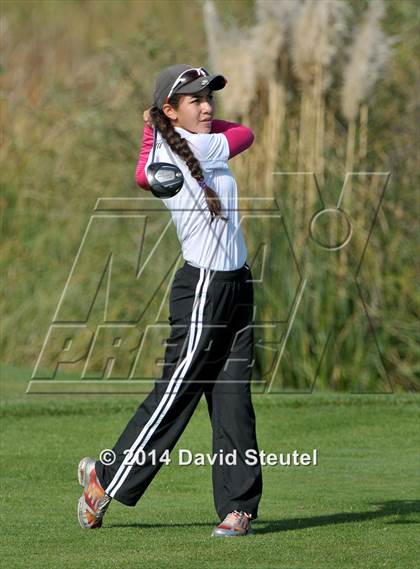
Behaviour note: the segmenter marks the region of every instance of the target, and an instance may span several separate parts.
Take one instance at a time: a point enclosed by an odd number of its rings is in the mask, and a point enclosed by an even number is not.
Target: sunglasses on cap
[[[200,77],[204,77],[209,76],[209,72],[205,68],[202,67],[198,68],[194,68],[188,69],[181,73],[177,78],[173,84],[166,98],[166,102],[168,102],[171,96],[172,96],[176,89],[193,81]]]

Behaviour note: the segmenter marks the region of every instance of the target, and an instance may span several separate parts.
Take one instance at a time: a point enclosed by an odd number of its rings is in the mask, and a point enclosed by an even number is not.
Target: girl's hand
[[[153,127],[153,124],[151,120],[150,113],[150,107],[143,112],[143,119],[146,124],[150,127]]]

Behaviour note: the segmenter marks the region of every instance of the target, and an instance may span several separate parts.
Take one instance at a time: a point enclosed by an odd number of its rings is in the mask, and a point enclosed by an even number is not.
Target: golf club
[[[174,164],[163,162],[154,162],[157,137],[157,130],[155,127],[154,129],[153,152],[151,162],[147,169],[146,173],[148,182],[152,192],[157,198],[169,198],[175,196],[182,188],[184,181],[183,175],[180,169]]]

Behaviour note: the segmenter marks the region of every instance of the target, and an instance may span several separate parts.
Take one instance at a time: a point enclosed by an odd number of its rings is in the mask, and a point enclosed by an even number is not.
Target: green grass
[[[97,456],[101,449],[112,446],[138,404],[137,397],[55,397],[23,395],[28,376],[11,370],[4,374],[2,430],[3,543],[2,559],[6,567],[57,568],[84,568],[92,564],[102,568],[119,567],[175,568],[188,566],[217,568],[236,567],[301,569],[372,568],[409,568],[417,566],[415,544],[420,523],[418,433],[420,407],[418,397],[413,395],[356,396],[350,395],[254,396],[260,450],[276,452],[318,448],[319,464],[315,467],[264,466],[264,491],[254,535],[239,540],[217,540],[209,537],[217,518],[213,504],[210,467],[182,467],[175,464],[163,468],[135,508],[129,508],[113,501],[100,531],[83,531],[76,520],[76,506],[80,491],[76,478],[77,463],[83,455]],[[172,456],[176,458],[178,448],[188,448],[195,452],[210,452],[211,432],[204,401],[197,410]]]

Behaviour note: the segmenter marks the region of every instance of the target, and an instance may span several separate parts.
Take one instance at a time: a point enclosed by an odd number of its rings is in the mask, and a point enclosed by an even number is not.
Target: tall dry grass
[[[346,172],[352,172],[355,164],[356,120],[360,120],[359,159],[365,158],[367,151],[367,138],[368,100],[371,95],[378,80],[382,78],[391,54],[391,38],[388,38],[381,28],[380,23],[385,14],[385,5],[383,0],[373,0],[369,5],[362,22],[354,31],[354,39],[348,51],[348,61],[343,73],[343,79],[341,93],[341,110],[348,124],[348,131],[346,149]]]
[[[304,271],[331,274],[315,311],[305,308],[305,323],[326,321],[339,329],[339,321],[344,325],[335,342],[351,352],[355,334],[355,313],[363,314],[364,307],[355,290],[349,291],[349,269],[355,270],[355,258],[360,257],[369,234],[368,225],[383,186],[384,177],[366,175],[353,182],[351,177],[345,179],[345,173],[356,167],[368,170],[386,170],[386,154],[377,145],[368,145],[368,118],[370,103],[376,94],[375,89],[390,66],[393,54],[391,48],[393,41],[382,29],[381,21],[386,14],[384,2],[373,0],[364,11],[356,4],[337,0],[323,2],[308,0],[301,2],[255,2],[255,24],[245,29],[225,25],[213,2],[207,0],[204,11],[210,59],[214,67],[235,78],[235,84],[222,94],[223,107],[229,114],[251,123],[257,134],[253,152],[241,157],[238,166],[243,186],[248,195],[275,195],[279,197],[293,229],[293,246],[300,260],[310,260],[304,249],[308,247],[308,228],[311,215],[321,207],[313,178],[307,175],[271,176],[275,170],[294,173],[313,172],[333,208],[336,204],[344,181],[346,190],[339,204],[357,221],[352,239],[353,253],[345,247],[317,267],[305,264]],[[372,300],[372,313],[378,316],[379,289],[385,287],[386,277],[383,273],[383,256],[375,268],[373,241],[369,254],[365,255],[364,262],[376,279],[374,293],[363,292]],[[343,230],[342,224],[331,221],[324,229],[324,237],[331,242],[339,240]],[[330,369],[331,385],[337,386],[344,383],[341,366],[337,361]],[[302,361],[310,361],[309,352],[313,347],[301,347]],[[369,377],[360,368],[362,360],[362,348],[358,357],[359,367],[354,375]],[[377,221],[383,232],[388,226],[381,213]],[[259,301],[266,306],[266,317],[270,314],[269,303],[262,294]],[[359,122],[359,146],[355,153],[356,126]],[[361,324],[364,331],[360,335],[368,342],[369,330]],[[288,271],[286,262],[279,271],[280,277]],[[356,293],[356,307],[348,296]],[[349,199],[352,190],[356,199],[353,205]],[[340,298],[338,306],[327,299]],[[385,391],[389,386],[383,370]],[[281,238],[280,228],[276,235]],[[276,302],[275,294],[270,301]]]
[[[3,240],[0,259],[3,281],[3,362],[33,367],[97,198],[139,196],[133,177],[142,128],[141,111],[151,103],[152,78],[161,67],[177,60],[207,65],[228,75],[228,88],[221,92],[221,116],[250,124],[257,136],[251,151],[235,159],[233,164],[242,196],[276,196],[284,218],[262,219],[246,232],[250,257],[256,256],[256,272],[259,266],[258,243],[276,255],[269,268],[277,287],[255,287],[260,318],[287,321],[291,306],[297,309],[294,327],[282,332],[284,355],[281,371],[283,385],[290,390],[310,387],[325,331],[333,328],[339,361],[330,356],[318,384],[346,390],[357,381],[366,389],[377,386],[376,378],[383,377],[373,340],[353,290],[346,290],[347,264],[337,265],[337,256],[312,257],[313,278],[302,291],[302,281],[295,265],[309,259],[316,249],[304,236],[316,204],[313,182],[294,176],[272,176],[270,172],[316,171],[327,204],[335,204],[342,184],[349,147],[366,170],[392,170],[393,178],[375,226],[360,276],[375,331],[394,385],[414,388],[416,328],[413,324],[418,305],[411,290],[414,279],[413,246],[415,187],[416,93],[412,79],[417,71],[411,49],[415,41],[413,8],[409,2],[387,3],[382,19],[376,6],[365,9],[357,2],[257,1],[253,4],[231,2],[61,2],[57,1],[4,3],[1,20],[3,108],[2,179]],[[355,95],[355,145],[348,143],[350,128],[340,95],[354,83],[355,72],[345,71],[356,55],[359,32],[368,20],[376,23],[376,38],[399,35],[385,67],[361,96]],[[147,299],[159,273],[173,262],[175,235],[137,289],[127,269],[115,275],[118,290],[132,292],[119,296],[114,308],[116,317],[137,310]],[[91,262],[97,266],[110,238],[117,251],[126,251],[121,258],[129,268],[138,236],[122,222],[99,243]],[[368,176],[353,183],[355,200],[370,214],[375,206],[381,180]],[[79,274],[69,309],[77,311],[96,281],[87,267]],[[151,220],[148,247],[161,236],[162,226]],[[355,235],[357,254],[370,227],[362,225]],[[339,223],[324,227],[324,239],[340,234]],[[266,364],[266,351],[257,348],[257,367],[260,372]],[[248,27],[238,23],[249,6]],[[286,243],[285,229],[294,249],[295,258]],[[151,352],[144,369],[153,369]],[[303,292],[298,308],[296,292]]]
[[[381,28],[381,21],[385,15],[385,5],[383,0],[372,0],[363,16],[362,23],[354,28],[353,40],[348,49],[347,60],[343,73],[341,93],[341,111],[347,122],[347,133],[345,167],[345,171],[348,175],[346,190],[342,206],[350,210],[363,208],[363,202],[352,199],[353,177],[352,172],[363,171],[363,160],[366,156],[367,152],[368,101],[374,90],[376,84],[382,77],[386,70],[387,64],[391,56],[391,38],[388,38]],[[344,273],[348,260],[347,251],[343,250],[340,257],[341,272]],[[359,123],[359,142],[358,153],[356,153],[356,143],[357,123]],[[371,186],[371,191],[375,190]]]

